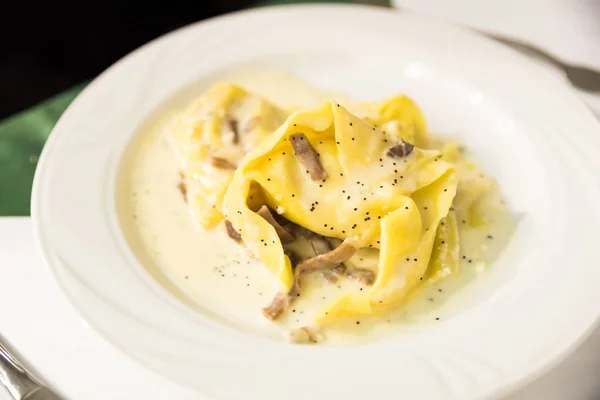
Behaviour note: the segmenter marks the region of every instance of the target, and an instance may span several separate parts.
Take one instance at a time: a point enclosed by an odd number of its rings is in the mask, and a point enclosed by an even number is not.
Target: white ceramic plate
[[[600,313],[600,272],[596,260],[600,227],[598,182],[600,142],[599,123],[563,82],[525,57],[465,30],[416,16],[357,6],[294,6],[243,12],[199,23],[165,36],[130,54],[93,81],[67,110],[54,129],[41,158],[35,180],[32,209],[38,239],[45,258],[61,288],[89,324],[115,346],[150,369],[186,387],[223,399],[281,399],[377,398],[464,399],[498,395],[539,373],[577,344],[594,325]],[[409,93],[423,109],[432,130],[456,133],[478,155],[484,168],[497,178],[514,210],[523,215],[515,238],[474,303],[450,319],[405,331],[396,338],[354,347],[325,348],[287,345],[232,330],[183,305],[152,280],[127,247],[116,216],[115,189],[120,158],[138,128],[168,98],[196,81],[195,90],[201,91],[220,70],[247,65],[283,70],[319,87],[345,92],[359,99],[372,99],[399,92]]]

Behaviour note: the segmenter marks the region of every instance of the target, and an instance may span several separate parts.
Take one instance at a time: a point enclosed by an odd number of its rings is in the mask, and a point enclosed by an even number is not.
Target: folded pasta
[[[274,133],[265,137],[241,160],[227,187],[221,212],[239,235],[243,243],[280,283],[282,293],[292,294],[302,290],[300,271],[321,268],[331,269],[344,263],[345,258],[364,248],[377,253],[376,265],[371,272],[375,280],[367,291],[343,293],[315,317],[321,322],[344,315],[368,314],[400,304],[428,276],[438,279],[452,273],[458,266],[458,241],[455,215],[451,209],[458,185],[457,169],[454,163],[446,161],[440,151],[423,148],[428,140],[425,122],[418,108],[407,98],[400,96],[381,103],[369,103],[365,108],[371,110],[371,117],[360,118],[341,105],[329,100],[316,110],[295,111]],[[326,238],[329,242],[339,244],[332,251],[296,264],[281,237],[281,229],[287,229],[297,236]],[[266,206],[272,211],[272,219],[280,219],[275,224],[258,213]]]
[[[256,95],[249,93],[241,87],[228,83],[217,83],[196,100],[182,113],[174,118],[167,128],[170,139],[181,161],[181,173],[186,192],[186,197],[190,207],[201,226],[207,229],[212,228],[222,221],[222,208],[223,198],[238,165],[248,150],[255,147],[262,139],[273,132],[287,118],[287,113]]]

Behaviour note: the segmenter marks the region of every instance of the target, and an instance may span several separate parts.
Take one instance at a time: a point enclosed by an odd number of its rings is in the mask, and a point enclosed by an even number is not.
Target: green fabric
[[[51,130],[62,113],[83,88],[86,84],[81,84],[50,99],[28,110],[8,118],[0,123],[0,216],[28,216],[30,212],[30,204],[31,188],[38,157]]]
[[[30,212],[31,187],[38,158],[46,139],[60,116],[72,101],[85,87],[86,83],[82,83],[30,109],[20,113],[0,122],[0,216],[28,216]],[[317,0],[270,0],[258,2],[256,6],[297,3],[310,3],[321,2]],[[330,3],[350,3],[352,0],[329,0]]]

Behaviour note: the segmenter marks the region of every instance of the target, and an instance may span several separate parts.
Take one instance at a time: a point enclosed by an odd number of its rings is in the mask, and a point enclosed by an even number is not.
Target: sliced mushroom
[[[332,270],[327,270],[323,272],[322,271],[321,275],[328,283],[332,284],[337,283],[337,282],[339,278],[339,274],[338,274]]]
[[[347,276],[352,279],[358,281],[358,282],[368,286],[372,285],[375,281],[375,274],[371,271],[366,269],[356,268],[347,272]]]
[[[277,293],[270,304],[270,305],[262,309],[262,312],[264,316],[271,320],[275,320],[291,305],[294,300],[294,296],[286,293]]]
[[[325,254],[331,251],[332,249],[331,243],[323,236],[317,234],[313,234],[309,239],[312,247],[316,255],[320,255]]]
[[[286,228],[290,231],[297,237],[301,237],[306,239],[309,240],[316,235],[318,235],[316,233],[311,231],[292,222],[288,222],[288,224],[286,224]]]
[[[320,255],[328,253],[332,250],[332,246],[329,240],[325,237],[315,233],[309,239],[311,243],[313,249],[316,255]],[[345,266],[340,264],[333,266],[330,270],[324,271],[321,275],[328,283],[332,284],[337,282],[340,275],[344,273],[345,269]]]
[[[239,243],[240,243],[242,239],[240,234],[236,231],[232,224],[229,220],[225,220],[224,223],[225,228],[228,236],[235,241]]]
[[[272,214],[267,206],[264,205],[256,212],[270,224],[274,227],[277,234],[282,242],[283,243],[288,243],[294,240],[294,237],[284,228],[276,221]]]
[[[308,327],[299,327],[301,328],[292,329],[289,333],[289,342],[297,344],[307,344],[318,343],[321,339],[321,335],[320,335],[312,329]]]
[[[227,123],[228,121],[229,128],[232,133],[232,143],[234,144],[238,144],[240,139],[239,135],[239,131],[238,122],[236,119],[228,119]]]
[[[185,174],[183,170],[180,170],[179,173],[180,181],[177,186],[177,187],[181,194],[185,203],[187,203],[187,186],[185,182]]]
[[[342,264],[332,267],[332,271],[333,271],[339,274],[343,274],[346,270],[346,266],[345,268],[344,264]]]
[[[294,284],[295,291],[301,289],[301,282],[300,277],[302,273],[315,270],[332,268],[344,262],[354,255],[357,249],[346,239],[341,245],[330,252],[307,259],[299,263],[295,269]]]
[[[386,155],[392,158],[399,158],[404,157],[408,155],[413,151],[414,147],[414,145],[403,140],[402,139],[401,143],[394,146],[389,149],[386,153]]]
[[[211,165],[216,168],[221,169],[231,169],[236,170],[237,166],[226,159],[221,157],[216,157],[212,156],[210,160]]]
[[[290,135],[289,139],[295,152],[295,154],[301,164],[308,172],[313,181],[320,181],[328,179],[328,175],[321,164],[319,156],[303,133],[297,133]]]
[[[177,186],[177,187],[182,195],[185,202],[187,203],[187,187],[184,181],[180,181]]]

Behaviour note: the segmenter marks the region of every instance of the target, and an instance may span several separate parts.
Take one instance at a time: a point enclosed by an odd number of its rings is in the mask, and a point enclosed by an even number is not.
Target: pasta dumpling
[[[426,141],[426,129],[422,117],[412,102],[401,97],[392,101],[371,106],[383,113],[382,117],[361,119],[339,104],[329,101],[316,110],[294,112],[273,134],[263,139],[241,162],[225,195],[223,213],[250,252],[260,260],[280,283],[282,293],[289,294],[301,290],[302,272],[323,268],[332,268],[343,263],[359,249],[367,248],[378,252],[378,260],[370,290],[359,295],[355,293],[343,294],[324,309],[316,318],[322,322],[337,316],[368,313],[399,305],[427,274],[442,276],[450,272],[442,266],[455,261],[458,245],[455,232],[450,225],[456,222],[450,211],[458,186],[456,166],[444,160],[440,151],[416,147],[406,139]],[[291,239],[282,232],[299,228],[341,245],[295,265],[285,246]],[[371,122],[389,121],[394,118],[402,122],[402,126],[388,131],[375,126]],[[440,229],[441,221],[448,221],[448,227]],[[440,237],[448,238],[442,247],[439,243]],[[428,268],[432,262],[436,272]]]
[[[287,113],[257,96],[236,85],[228,83],[217,83],[196,100],[181,114],[175,117],[167,127],[168,135],[181,161],[181,174],[186,190],[186,197],[192,211],[202,227],[208,229],[215,227],[223,219],[221,211],[224,196],[237,166],[247,151],[255,146],[265,137],[274,131],[287,118]]]

